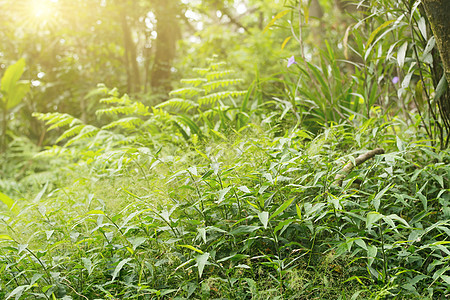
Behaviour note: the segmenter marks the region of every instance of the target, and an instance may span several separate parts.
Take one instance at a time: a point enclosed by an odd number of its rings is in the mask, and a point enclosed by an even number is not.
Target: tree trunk
[[[439,52],[447,82],[447,86],[450,86],[450,0],[423,0],[422,2],[424,6],[427,17],[432,29],[436,42],[437,47]],[[447,139],[441,147],[445,148],[448,147],[449,142],[450,122],[450,96],[449,87],[438,100],[439,111],[443,121],[443,125],[446,127],[447,133]]]
[[[121,21],[123,34],[123,38],[125,51],[125,61],[127,73],[127,81],[128,93],[138,92],[140,89],[140,78],[139,69],[137,61],[137,53],[136,46],[132,38],[132,34],[127,18],[126,9],[124,6],[121,10]]]
[[[450,85],[450,0],[423,0],[423,4],[429,21],[433,32],[435,37],[436,42],[442,61],[447,81]]]
[[[178,23],[176,15],[177,2],[174,0],[154,0],[155,9],[154,13],[157,21],[157,27],[156,50],[151,75],[151,86],[154,92],[167,94],[171,88],[171,70],[172,62],[175,57],[176,51],[176,42],[180,35]]]

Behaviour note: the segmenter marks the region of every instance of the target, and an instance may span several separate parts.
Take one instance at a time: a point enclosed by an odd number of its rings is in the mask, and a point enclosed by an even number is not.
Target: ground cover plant
[[[192,4],[174,1],[152,3],[91,1],[92,9],[83,17],[92,27],[78,24],[80,32],[71,35],[75,22],[61,32],[41,20],[42,30],[35,40],[56,39],[49,47],[58,53],[54,74],[48,71],[44,54],[41,62],[25,49],[36,65],[20,60],[7,66],[0,85],[2,110],[2,151],[0,179],[0,299],[447,299],[450,295],[450,165],[448,109],[449,96],[445,57],[428,1],[390,1],[358,2],[353,10],[340,1],[286,1],[282,3],[244,1]],[[21,38],[30,28],[14,31],[10,50],[0,48],[0,58],[25,42]],[[189,36],[173,34],[186,24],[186,32],[212,22],[206,31]],[[85,88],[88,80],[107,71],[112,74],[101,83]],[[122,46],[111,31],[121,28],[125,42]],[[84,41],[86,29],[99,43]],[[87,4],[81,0],[71,3],[83,11]],[[51,95],[56,97],[46,105],[38,100]],[[92,61],[83,61],[86,51],[94,54]],[[76,48],[79,40],[88,43],[89,48]],[[186,49],[174,49],[177,38]],[[176,62],[176,50],[187,55]],[[63,0],[51,2],[50,7],[66,4]],[[250,77],[249,59],[256,62]],[[321,28],[326,41],[316,39]],[[26,76],[38,70],[37,79]],[[64,12],[53,12],[56,21]],[[126,73],[117,70],[122,62]]]

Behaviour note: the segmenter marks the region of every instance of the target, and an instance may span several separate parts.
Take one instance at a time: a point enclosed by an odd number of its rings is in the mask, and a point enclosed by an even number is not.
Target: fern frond
[[[178,108],[186,112],[196,107],[198,107],[198,104],[190,100],[179,98],[173,98],[169,100],[161,103],[155,106],[156,108],[160,108],[169,107]]]
[[[228,63],[224,62],[215,62],[217,63],[212,63],[210,64],[210,68],[213,70],[217,70],[221,67],[226,65]]]
[[[115,115],[123,114],[125,115],[129,115],[135,112],[136,108],[132,106],[121,106],[119,107],[112,107],[104,109],[100,109],[96,111],[96,115],[100,116],[104,114]]]
[[[201,105],[212,104],[219,100],[229,97],[236,97],[244,95],[248,92],[246,91],[222,91],[224,92],[219,92],[211,94],[209,94],[198,99],[199,104]]]
[[[206,91],[207,93],[220,87],[225,87],[243,82],[243,80],[241,79],[222,79],[224,80],[220,80],[212,81],[207,83],[202,86]]]
[[[220,71],[210,72],[206,74],[206,77],[208,81],[214,80],[218,79],[223,78],[235,72],[232,70],[222,70],[224,71]]]
[[[56,141],[56,143],[57,143],[67,138],[69,138],[76,135],[80,133],[81,131],[85,126],[84,124],[81,124],[70,128],[63,133]]]
[[[109,129],[117,127],[122,127],[122,128],[130,130],[135,129],[140,126],[143,122],[143,120],[137,117],[130,117],[128,118],[122,118],[109,124],[102,127],[102,129]]]
[[[65,147],[67,147],[76,142],[86,138],[89,138],[95,135],[99,130],[97,127],[90,125],[86,125],[80,132],[79,134],[70,140],[66,143]]]
[[[39,152],[34,155],[34,158],[43,157],[51,157],[60,156],[66,152],[70,152],[68,149],[55,145],[52,146],[44,150]]]
[[[169,95],[172,96],[179,96],[183,97],[190,98],[201,93],[203,94],[204,92],[204,90],[199,88],[193,87],[184,87],[186,88],[181,88],[170,92]]]
[[[149,108],[149,107],[140,102],[135,102],[133,105],[133,106],[135,109],[135,113],[141,116],[146,116],[150,115]]]
[[[46,125],[53,125],[47,130],[51,130],[57,128],[63,127],[67,125],[74,126],[72,125],[79,123],[83,123],[78,119],[68,114],[55,112],[56,113],[33,113],[33,117],[35,117],[39,120],[44,121]]]
[[[125,94],[120,98],[116,97],[112,97],[104,98],[100,99],[100,103],[109,104],[116,104],[125,105],[129,105],[132,103],[128,95],[126,94]]]
[[[210,71],[210,68],[194,68],[192,69],[200,75],[203,76]]]
[[[208,81],[204,78],[192,78],[190,79],[181,79],[180,82],[184,84],[189,84],[193,86],[194,87],[196,87]]]

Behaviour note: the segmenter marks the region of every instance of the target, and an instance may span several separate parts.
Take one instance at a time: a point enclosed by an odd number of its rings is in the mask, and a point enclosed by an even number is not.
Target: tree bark
[[[443,121],[443,124],[447,130],[447,139],[441,141],[445,145],[441,145],[442,149],[448,147],[450,135],[449,136],[450,126],[450,94],[449,90],[450,82],[450,0],[423,0],[422,2],[425,9],[426,17],[427,17],[434,35],[442,63],[447,83],[447,90],[442,94],[438,100],[439,111]]]
[[[165,94],[169,92],[171,88],[171,72],[172,62],[175,57],[176,51],[176,43],[180,35],[177,17],[177,2],[174,0],[156,0],[154,3],[155,11],[154,11],[157,23],[157,27],[156,50],[151,75],[151,86],[154,92],[164,93]]]
[[[123,36],[125,52],[125,61],[127,73],[127,81],[128,93],[138,92],[140,89],[140,78],[139,69],[137,61],[137,53],[136,46],[132,38],[132,35],[130,27],[128,23],[125,7],[121,11],[121,17]]]
[[[422,2],[425,8],[426,13],[431,26],[442,61],[447,81],[450,85],[450,0],[423,0]]]

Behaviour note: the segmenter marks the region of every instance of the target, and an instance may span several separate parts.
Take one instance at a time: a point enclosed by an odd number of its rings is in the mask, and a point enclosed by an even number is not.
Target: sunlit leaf
[[[199,275],[200,279],[202,276],[202,272],[203,274],[204,267],[206,264],[210,256],[211,255],[207,252],[201,255],[197,256],[196,259]]]

